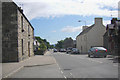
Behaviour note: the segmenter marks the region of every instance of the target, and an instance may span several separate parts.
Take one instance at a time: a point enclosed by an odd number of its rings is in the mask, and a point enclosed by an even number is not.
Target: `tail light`
[[[107,48],[106,51],[107,53]]]
[[[97,48],[96,51],[97,52],[98,52]]]

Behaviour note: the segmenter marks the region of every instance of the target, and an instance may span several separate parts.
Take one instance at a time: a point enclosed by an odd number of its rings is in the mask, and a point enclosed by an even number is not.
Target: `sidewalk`
[[[38,55],[31,57],[30,58],[20,62],[8,63],[2,63],[2,78],[6,78],[11,75],[23,68],[23,67],[28,66],[33,66],[42,65],[55,64],[56,63],[54,58],[52,56],[48,56],[50,53],[48,51],[44,54],[46,55]]]

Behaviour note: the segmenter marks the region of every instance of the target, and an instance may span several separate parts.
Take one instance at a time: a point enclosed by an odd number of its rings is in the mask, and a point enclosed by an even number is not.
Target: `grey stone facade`
[[[34,29],[28,20],[23,13],[22,9],[17,6],[14,2],[3,2],[2,5],[2,62],[13,62],[20,61],[34,55],[33,48],[33,43]]]

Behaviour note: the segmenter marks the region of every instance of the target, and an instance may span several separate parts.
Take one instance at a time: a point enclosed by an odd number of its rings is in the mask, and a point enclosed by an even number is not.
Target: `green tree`
[[[64,40],[60,40],[62,41],[58,41],[56,45],[54,46],[59,49],[62,48],[63,48],[63,44]]]
[[[73,47],[73,40],[70,36],[69,38],[65,38],[64,40],[57,41],[57,45],[56,43],[55,48],[60,49],[60,48],[64,48]]]
[[[41,43],[39,47],[41,51],[42,49],[44,52],[47,48],[45,44],[43,43]]]

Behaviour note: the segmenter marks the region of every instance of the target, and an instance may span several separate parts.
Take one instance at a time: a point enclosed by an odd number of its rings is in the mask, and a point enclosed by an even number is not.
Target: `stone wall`
[[[18,9],[17,11],[18,19],[18,52],[19,56],[18,54],[19,58],[19,62],[20,61],[34,55],[33,50],[33,31],[34,31],[32,27],[24,15],[25,14],[21,14],[23,13]],[[20,22],[22,22],[21,17],[23,17],[23,29],[22,27],[22,23]],[[23,41],[23,48],[22,47],[22,39]],[[23,50],[23,51],[22,53],[22,48]]]
[[[3,61],[1,62],[5,62],[18,61],[18,57],[17,59],[18,55],[18,48],[17,50],[18,44],[17,44],[18,42],[18,37],[17,39],[18,34],[17,29],[18,29],[17,24],[17,11],[16,11],[17,9],[15,5],[13,4],[15,3],[9,2],[3,2],[2,5],[2,59]]]
[[[11,2],[5,2],[4,4],[3,2],[2,11],[3,9],[2,15],[3,13],[2,19],[3,23],[2,24],[2,43],[3,43],[2,47],[3,53],[2,51],[2,56],[3,62],[13,62],[20,61],[34,55],[33,50],[33,40],[34,30],[32,26],[28,20],[25,16],[22,11],[15,3]],[[22,24],[23,22],[23,26],[22,28]]]

